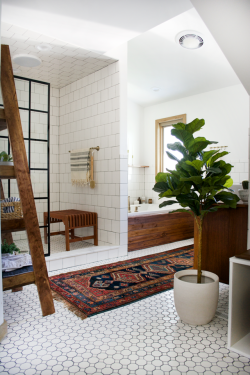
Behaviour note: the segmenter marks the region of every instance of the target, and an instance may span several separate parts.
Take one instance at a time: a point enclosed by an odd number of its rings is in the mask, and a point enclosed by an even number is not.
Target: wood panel
[[[27,285],[32,284],[36,281],[35,280],[34,272],[29,272],[19,275],[17,275],[9,277],[3,278],[3,291],[8,290],[15,288],[20,287]]]
[[[167,213],[168,214],[157,214],[128,217],[128,251],[133,251],[146,248],[183,240],[193,238],[194,234],[194,218],[188,213],[175,213],[171,214]]]
[[[8,165],[4,166],[6,165],[0,165],[0,179],[14,179],[16,178],[14,166]]]
[[[9,233],[14,232],[25,230],[25,223],[23,218],[19,219],[17,219],[3,220],[1,222],[1,232]]]
[[[201,262],[202,266],[202,270],[210,271],[218,275],[221,282],[229,284],[229,258],[237,254],[241,254],[247,250],[247,237],[248,215],[248,206],[244,204],[242,205],[238,205],[236,209],[220,209],[216,212],[210,213],[204,218],[203,233],[202,258]],[[197,268],[198,238],[198,231],[195,223],[194,236],[194,268]]]
[[[43,316],[49,315],[55,312],[48,276],[41,236],[33,193],[30,176],[21,122],[13,74],[11,58],[8,45],[1,45],[1,81],[3,102],[12,152],[20,198],[22,203],[23,214],[29,245],[35,277],[35,281],[37,286]],[[15,285],[16,287],[21,285]]]

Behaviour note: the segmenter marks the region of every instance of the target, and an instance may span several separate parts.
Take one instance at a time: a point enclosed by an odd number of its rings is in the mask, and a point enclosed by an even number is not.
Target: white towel
[[[71,151],[70,157],[71,173],[71,179],[72,185],[76,185],[83,186],[89,183],[90,179],[90,149],[81,149],[77,150]]]
[[[8,254],[2,254],[2,271],[5,272],[13,271],[13,270],[21,268],[25,266],[29,266],[33,264],[32,263],[31,256],[28,254],[27,253],[23,254],[12,254],[6,253]]]

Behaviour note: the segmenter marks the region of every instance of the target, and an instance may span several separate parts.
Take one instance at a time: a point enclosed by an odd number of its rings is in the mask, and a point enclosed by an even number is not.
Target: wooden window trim
[[[163,141],[163,130],[166,125],[164,126],[160,124],[164,123],[179,120],[181,120],[179,122],[186,124],[186,114],[181,114],[183,115],[174,116],[166,118],[156,120],[155,123],[155,175],[160,172],[163,172],[163,152],[164,148]]]

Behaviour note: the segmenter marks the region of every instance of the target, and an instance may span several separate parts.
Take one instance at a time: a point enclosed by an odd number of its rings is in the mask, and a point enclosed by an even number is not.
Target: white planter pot
[[[174,297],[176,310],[180,318],[185,322],[192,325],[203,325],[209,323],[214,316],[217,307],[219,295],[219,277],[213,273],[206,271],[202,271],[202,283],[197,285],[197,270],[190,269],[192,270],[185,270],[175,273],[174,278]]]
[[[7,166],[12,166],[15,164],[12,162],[0,162],[0,165]]]
[[[247,189],[238,189],[239,196],[242,201],[244,202],[248,202],[249,192],[249,190]]]

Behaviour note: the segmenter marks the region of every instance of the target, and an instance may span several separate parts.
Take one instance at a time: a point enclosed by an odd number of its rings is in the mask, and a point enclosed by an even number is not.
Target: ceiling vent
[[[201,48],[204,44],[204,40],[203,36],[200,35],[202,34],[194,31],[184,31],[176,35],[176,42],[181,46],[186,49],[197,49]]]

